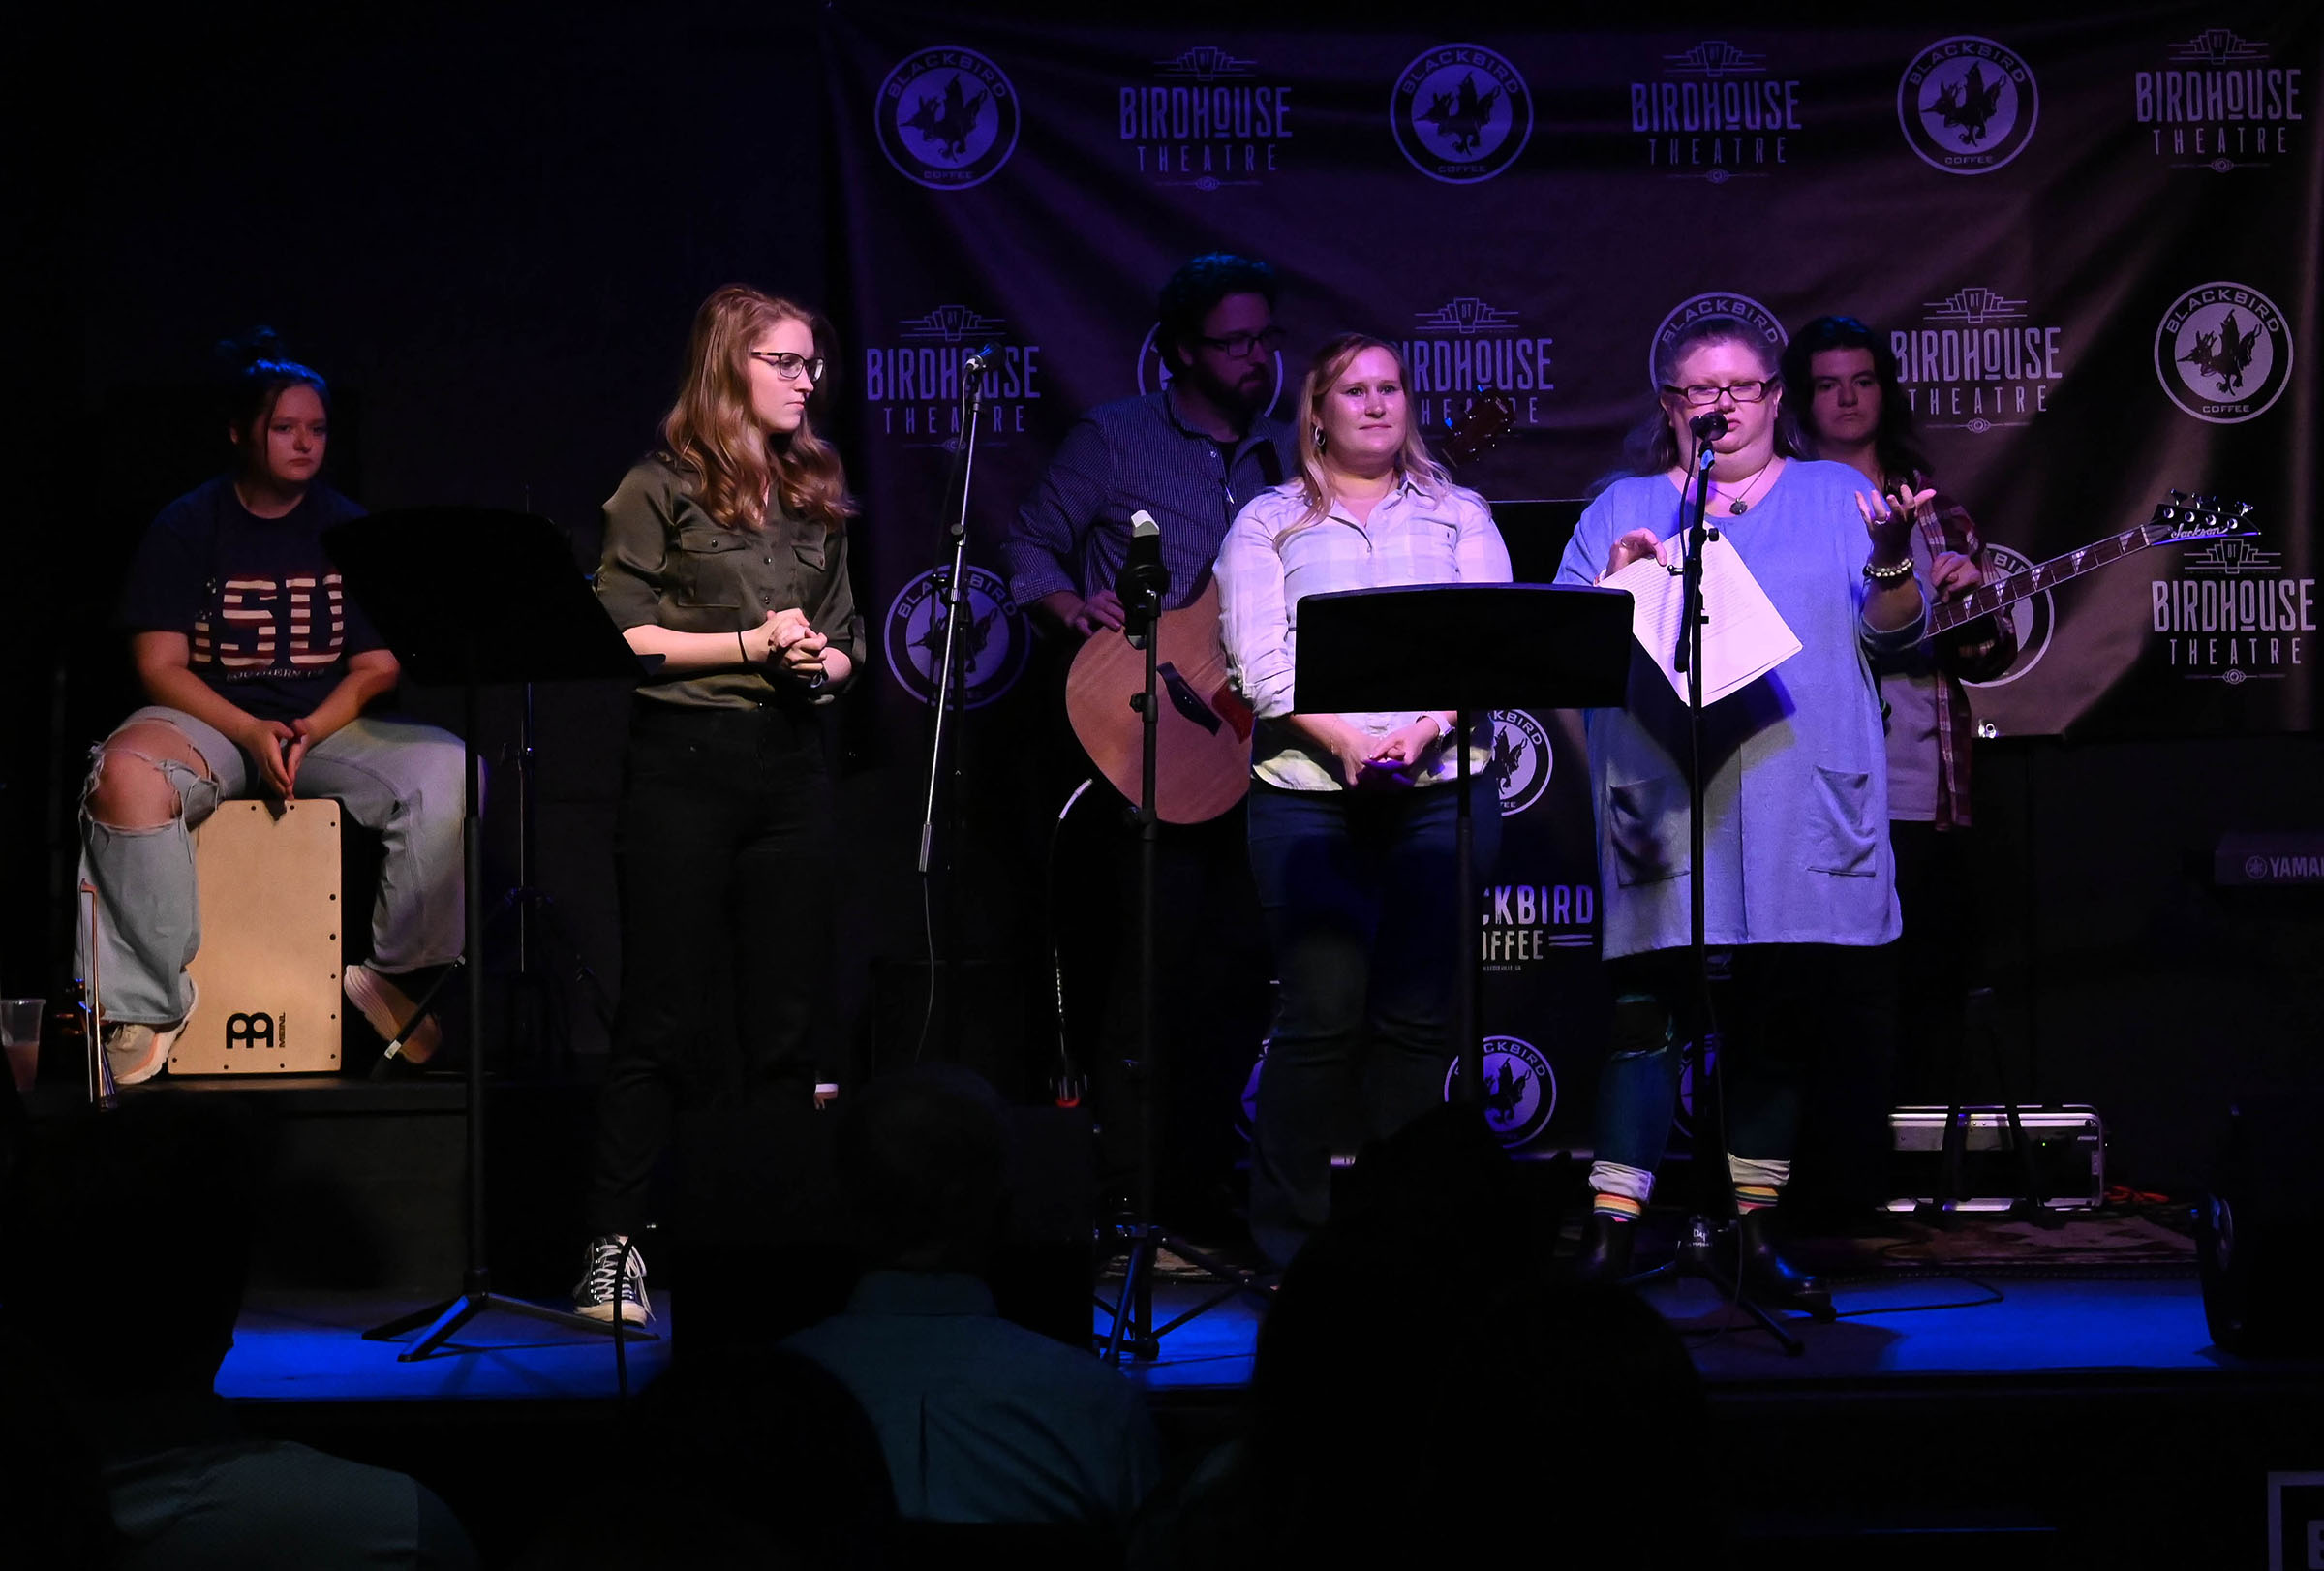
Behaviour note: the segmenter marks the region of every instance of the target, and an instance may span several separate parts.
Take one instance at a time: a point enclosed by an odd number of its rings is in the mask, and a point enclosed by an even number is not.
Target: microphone
[[[1722,412],[1715,411],[1693,418],[1690,422],[1690,430],[1697,441],[1715,441],[1729,429],[1729,421]]]
[[[989,341],[984,346],[963,359],[962,366],[963,371],[981,375],[990,368],[1000,348],[997,341]]]
[[[1159,613],[1161,600],[1171,589],[1171,576],[1160,556],[1160,527],[1149,511],[1140,508],[1131,516],[1131,536],[1127,555],[1116,580],[1116,593],[1125,611],[1125,635],[1133,648],[1143,649],[1154,617]]]

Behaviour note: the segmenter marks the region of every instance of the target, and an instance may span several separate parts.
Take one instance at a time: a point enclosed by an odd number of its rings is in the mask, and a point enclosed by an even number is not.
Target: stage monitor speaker
[[[2242,1357],[2314,1351],[2318,1313],[2324,1313],[2324,1176],[2316,1165],[2316,1126],[2324,1117],[2324,1098],[2313,1092],[2288,1096],[2245,1098],[2232,1111],[2211,1186],[2197,1200],[2197,1246],[2207,1322],[2216,1345]]]

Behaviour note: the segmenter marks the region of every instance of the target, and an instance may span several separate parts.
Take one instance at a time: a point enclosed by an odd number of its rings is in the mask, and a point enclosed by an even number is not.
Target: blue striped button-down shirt
[[[1061,589],[1087,596],[1113,586],[1127,553],[1131,514],[1144,508],[1160,526],[1161,557],[1172,577],[1165,609],[1181,606],[1199,593],[1229,526],[1245,502],[1292,474],[1290,427],[1262,416],[1229,454],[1211,437],[1182,422],[1171,394],[1167,390],[1107,403],[1086,413],[1069,431],[1047,474],[1024,504],[1000,551],[1014,601],[1024,606]]]

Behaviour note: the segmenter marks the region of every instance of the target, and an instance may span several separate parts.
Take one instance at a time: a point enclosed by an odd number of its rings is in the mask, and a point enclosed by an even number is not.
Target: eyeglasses
[[[826,362],[820,357],[808,357],[789,352],[764,352],[755,350],[748,352],[750,357],[769,365],[783,380],[796,382],[803,374],[810,384],[820,381]]]
[[[1779,379],[1771,380],[1752,380],[1718,385],[1693,385],[1683,387],[1665,385],[1662,390],[1667,394],[1681,396],[1689,406],[1709,407],[1718,403],[1723,395],[1731,397],[1738,404],[1761,402]]]
[[[1271,353],[1280,347],[1284,336],[1281,329],[1272,326],[1258,332],[1243,332],[1221,337],[1198,335],[1198,341],[1233,358],[1248,358],[1255,350]]]

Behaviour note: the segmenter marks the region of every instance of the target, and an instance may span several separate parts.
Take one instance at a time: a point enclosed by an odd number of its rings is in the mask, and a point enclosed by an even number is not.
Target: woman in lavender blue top
[[[1401,357],[1379,339],[1348,334],[1323,347],[1307,376],[1299,416],[1300,478],[1255,496],[1230,529],[1218,559],[1223,642],[1240,691],[1257,717],[1248,827],[1251,863],[1276,963],[1281,1003],[1257,1097],[1251,1209],[1253,1237],[1281,1262],[1327,1217],[1332,1148],[1352,1123],[1381,1138],[1442,1099],[1452,1050],[1456,952],[1454,838],[1458,757],[1445,743],[1455,718],[1449,712],[1318,713],[1300,709],[1293,690],[1299,603],[1305,595],[1425,583],[1509,581],[1509,555],[1482,497],[1452,483],[1428,453],[1412,416]],[[1476,866],[1490,870],[1501,823],[1488,762],[1471,744]],[[1416,658],[1425,659],[1426,633],[1415,631]]]
[[[1744,1273],[1761,1298],[1813,1308],[1820,1294],[1775,1252],[1762,1214],[1787,1183],[1812,1038],[1867,1004],[1863,955],[1896,937],[1899,925],[1886,826],[1884,739],[1871,657],[1916,641],[1925,606],[1908,548],[1916,493],[1866,496],[1854,470],[1788,456],[1777,418],[1784,390],[1770,346],[1743,322],[1716,316],[1689,324],[1657,353],[1659,399],[1642,472],[1609,486],[1582,516],[1560,568],[1559,582],[1592,584],[1648,553],[1676,561],[1694,418],[1716,410],[1729,424],[1713,445],[1711,515],[1803,647],[1770,673],[1706,709],[1704,725],[1706,942],[1732,951],[1730,987],[1718,1023],[1727,1051],[1729,1167],[1743,1219]],[[1585,1274],[1617,1277],[1626,1272],[1634,1222],[1648,1196],[1672,1113],[1681,1042],[1697,1018],[1691,962],[1687,711],[1665,675],[1636,649],[1626,707],[1590,712],[1588,726],[1608,973],[1616,994],[1612,1053],[1602,1079]]]

